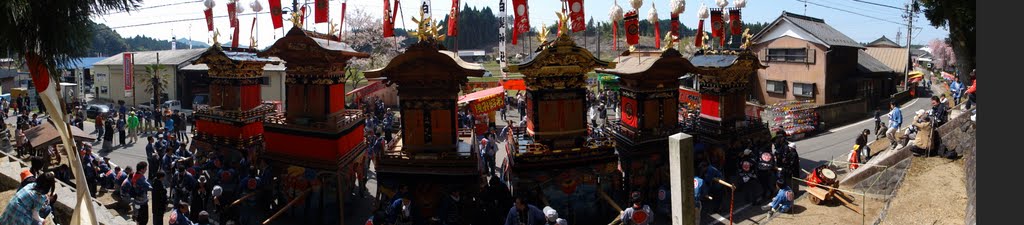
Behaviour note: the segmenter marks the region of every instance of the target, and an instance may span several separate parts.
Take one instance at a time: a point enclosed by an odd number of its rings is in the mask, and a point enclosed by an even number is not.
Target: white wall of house
[[[100,88],[100,92],[97,96],[97,99],[113,102],[123,100],[129,104],[135,103],[140,104],[147,102],[153,95],[145,91],[147,86],[152,84],[150,80],[151,78],[146,72],[145,65],[135,65],[134,72],[135,77],[134,96],[124,90],[124,72],[121,65],[97,65],[92,68],[96,77],[95,86]],[[161,99],[161,101],[172,100],[178,100],[176,95],[177,91],[177,85],[176,81],[177,73],[177,69],[175,65],[164,65],[164,69],[160,71],[161,79],[168,77],[166,89],[161,91],[168,94],[169,99]]]

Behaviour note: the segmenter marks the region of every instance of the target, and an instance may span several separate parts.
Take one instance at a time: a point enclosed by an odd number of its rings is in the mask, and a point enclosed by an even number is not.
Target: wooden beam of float
[[[587,49],[577,46],[573,40],[569,37],[568,32],[564,32],[557,39],[545,42],[537,49],[536,54],[530,61],[517,65],[508,65],[506,72],[515,72],[522,73],[527,87],[527,133],[541,142],[552,143],[552,148],[563,148],[574,147],[573,139],[585,136],[587,131],[586,115],[586,74],[597,68],[615,68],[616,63],[603,61],[593,56]]]

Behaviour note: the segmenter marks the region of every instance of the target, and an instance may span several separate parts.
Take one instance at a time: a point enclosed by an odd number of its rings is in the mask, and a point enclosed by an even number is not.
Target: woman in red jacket
[[[976,104],[976,81],[975,70],[972,70],[971,76],[972,84],[966,91],[968,95],[968,102],[966,105],[966,109],[971,109],[972,105]]]

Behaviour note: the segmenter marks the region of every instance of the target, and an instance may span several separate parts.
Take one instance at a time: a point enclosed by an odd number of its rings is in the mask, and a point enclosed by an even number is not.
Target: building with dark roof
[[[901,48],[899,44],[891,40],[884,36],[883,36],[878,39],[867,44],[866,47],[878,47],[897,48]]]
[[[855,41],[826,23],[821,19],[787,12],[783,12],[777,19],[753,37],[751,50],[755,52],[767,68],[757,72],[757,81],[760,85],[752,85],[752,99],[762,104],[771,104],[784,101],[801,100],[812,100],[819,105],[865,97],[875,98],[889,93],[887,89],[886,80],[891,74],[892,70],[883,63],[864,53],[865,46]]]

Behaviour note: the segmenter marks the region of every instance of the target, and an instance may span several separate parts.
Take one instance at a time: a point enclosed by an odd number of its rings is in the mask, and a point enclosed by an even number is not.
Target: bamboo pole
[[[252,192],[241,197],[235,201],[231,203],[228,207],[229,208],[231,208],[239,204],[243,201],[247,199],[256,196],[254,195],[258,193],[258,191],[254,191],[256,192]]]
[[[308,196],[310,194],[312,189],[307,189],[307,190],[302,193],[302,194],[291,201],[277,212],[270,217],[262,223],[262,225],[266,225],[283,214],[283,213],[289,209],[301,200]]]

